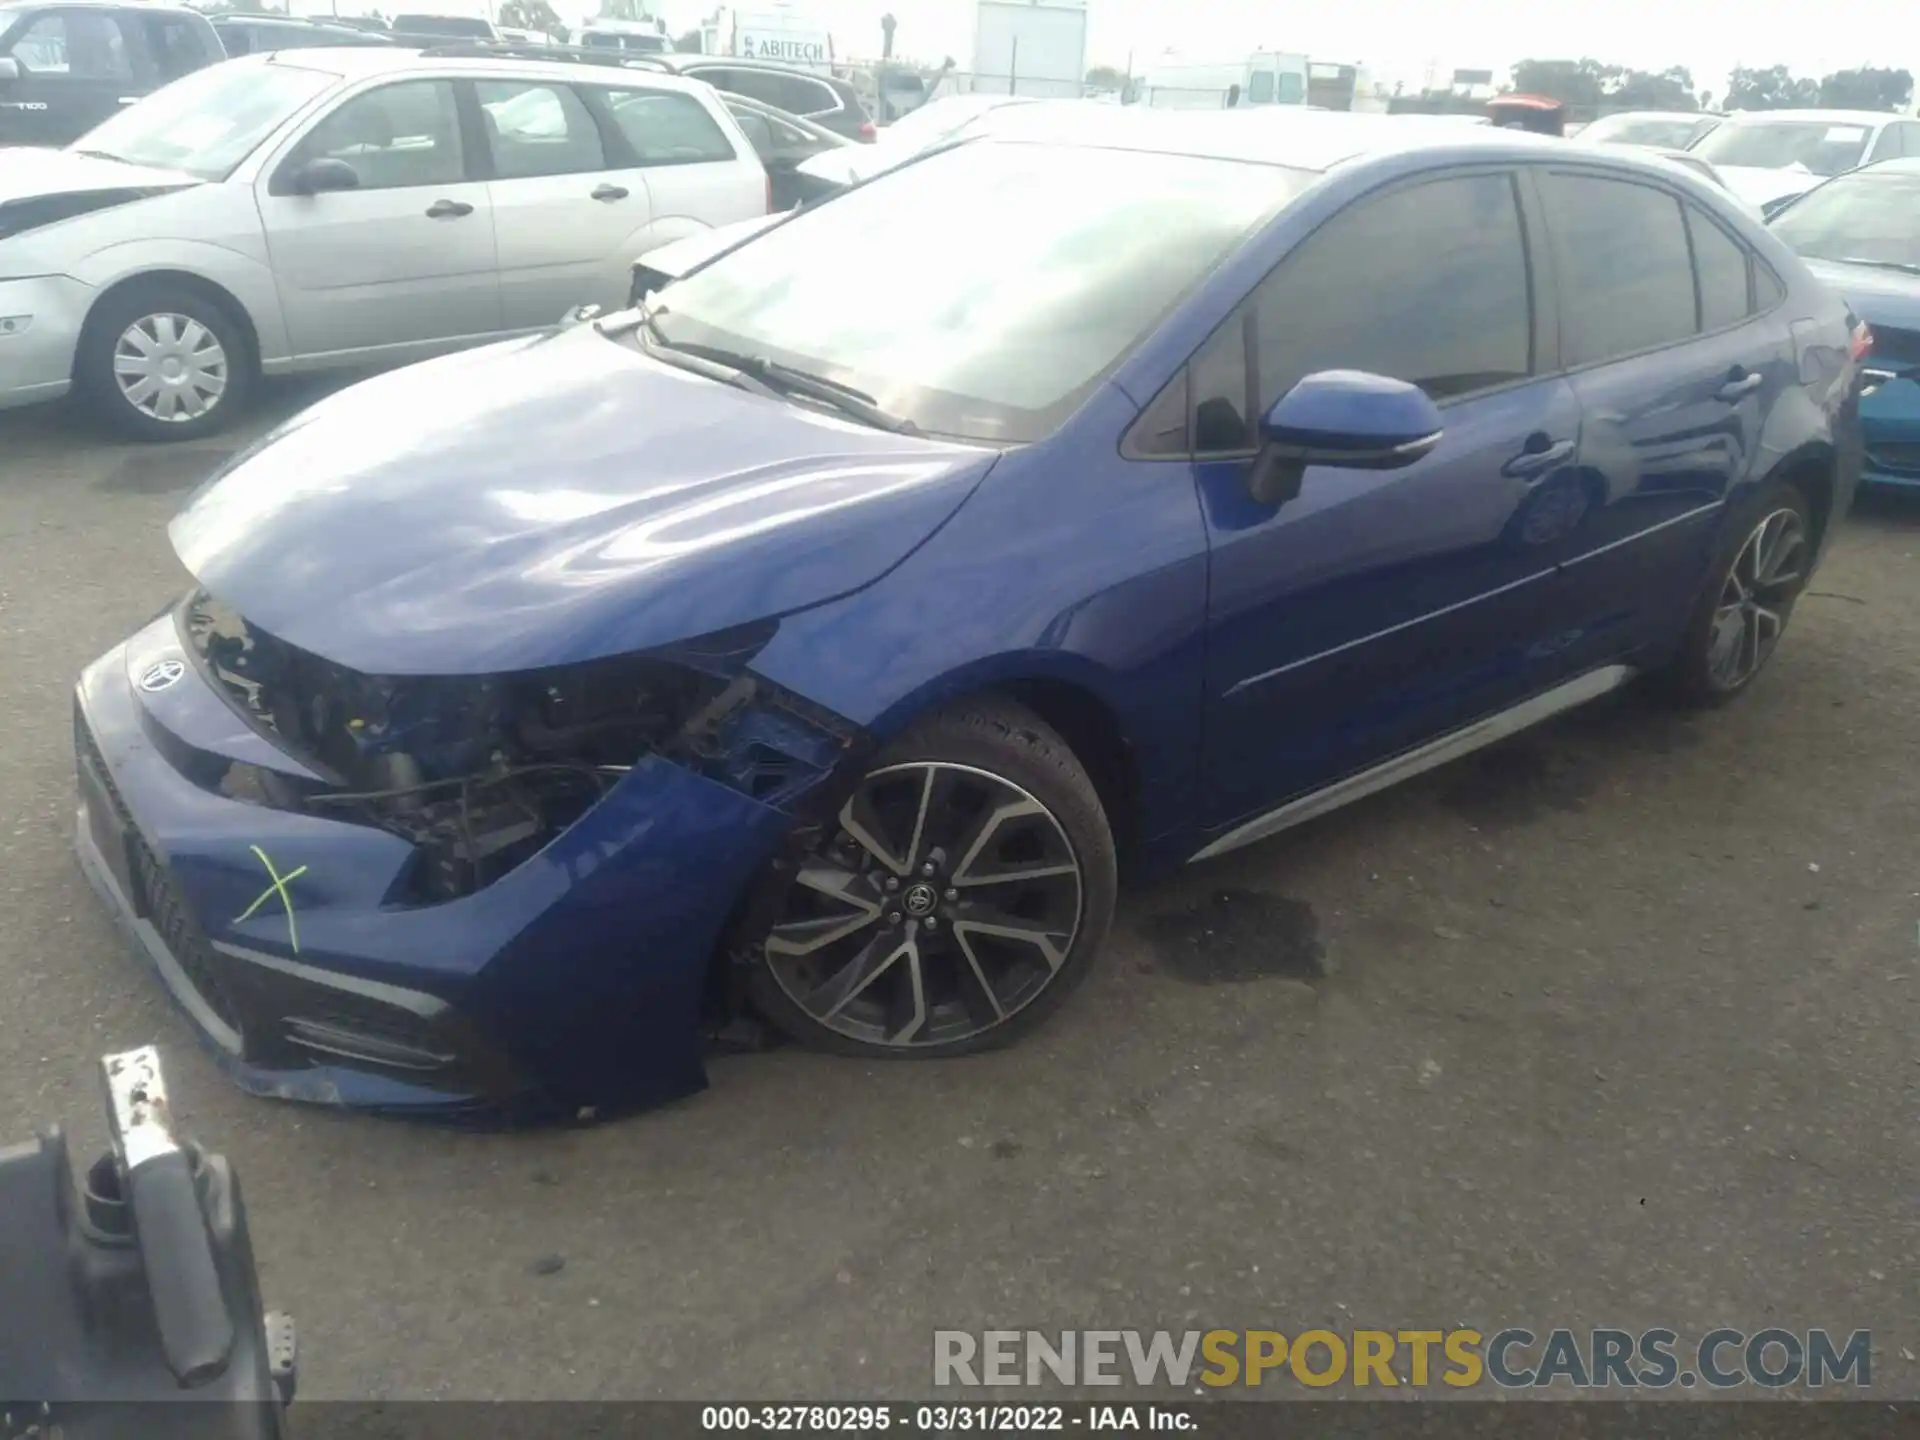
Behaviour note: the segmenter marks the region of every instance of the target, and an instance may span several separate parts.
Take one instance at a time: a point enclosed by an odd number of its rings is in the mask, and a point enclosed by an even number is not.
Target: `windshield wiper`
[[[718,365],[759,382],[762,387],[784,396],[800,395],[821,402],[869,426],[894,433],[917,434],[920,428],[909,420],[882,409],[871,395],[847,384],[775,361],[762,355],[694,342],[667,339],[655,319],[663,307],[645,312],[639,321],[655,347]]]
[[[1837,263],[1879,268],[1889,268],[1912,274],[1920,275],[1920,263],[1892,260],[1869,259],[1858,257],[1840,257]]]
[[[651,349],[665,353],[660,356],[670,363],[711,379],[770,398],[783,399],[782,392],[744,368],[718,357],[725,352],[705,353],[704,347],[671,346],[662,340],[655,316],[659,308],[636,307],[630,311],[616,316],[597,319],[592,322],[597,332],[609,338],[622,338],[643,329],[652,342]]]

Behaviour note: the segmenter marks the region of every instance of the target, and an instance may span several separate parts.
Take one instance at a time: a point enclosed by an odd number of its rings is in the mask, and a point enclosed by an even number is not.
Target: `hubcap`
[[[228,383],[229,360],[217,336],[202,323],[188,316],[166,313],[144,317],[127,328],[117,342],[114,355],[114,377],[126,401],[149,417],[167,423],[184,423],[205,415],[219,403]]]
[[[1081,870],[1065,831],[1051,812],[1025,789],[989,772],[958,764],[917,762],[883,768],[868,776],[840,813],[838,835],[824,840],[801,866],[785,911],[764,942],[769,971],[788,997],[818,1023],[846,1037],[881,1047],[911,1049],[966,1040],[1004,1023],[1045,991],[1070,953],[1081,920]]]
[[[1779,640],[1803,575],[1807,549],[1805,527],[1796,511],[1784,509],[1769,514],[1756,526],[1739,553],[1723,587],[1709,637],[1708,672],[1713,683],[1725,692],[1742,687],[1758,672]]]

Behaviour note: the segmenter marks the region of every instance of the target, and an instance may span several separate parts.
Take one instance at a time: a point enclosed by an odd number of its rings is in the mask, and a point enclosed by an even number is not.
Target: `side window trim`
[[[617,171],[641,168],[641,163],[614,117],[609,95],[614,86],[575,84],[570,86],[586,110],[600,136],[605,171]]]

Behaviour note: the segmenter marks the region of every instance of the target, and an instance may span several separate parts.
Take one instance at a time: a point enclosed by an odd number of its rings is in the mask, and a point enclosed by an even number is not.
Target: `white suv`
[[[560,62],[434,56],[397,49],[309,49],[235,60],[195,73],[149,96],[62,151],[13,150],[0,170],[0,407],[54,398],[73,388],[121,430],[152,439],[186,438],[213,429],[240,410],[257,375],[406,360],[549,327],[579,304],[623,305],[634,256],[704,230],[768,212],[768,179],[752,147],[711,87],[675,76]]]

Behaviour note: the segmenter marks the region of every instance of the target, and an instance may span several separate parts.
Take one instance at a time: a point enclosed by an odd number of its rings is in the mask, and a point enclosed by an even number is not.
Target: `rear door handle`
[[[1731,379],[1720,387],[1716,393],[1718,399],[1728,403],[1736,402],[1761,387],[1764,382],[1764,376],[1757,372],[1751,372]]]
[[[428,218],[458,218],[472,214],[474,207],[468,203],[442,199],[437,201],[424,212]]]
[[[1572,439],[1564,439],[1537,447],[1531,439],[1526,450],[1506,462],[1501,472],[1508,477],[1533,478],[1560,465],[1573,455],[1576,445]]]
[[[615,185],[602,183],[591,192],[591,198],[597,201],[612,202],[628,198],[630,192],[626,188]]]

